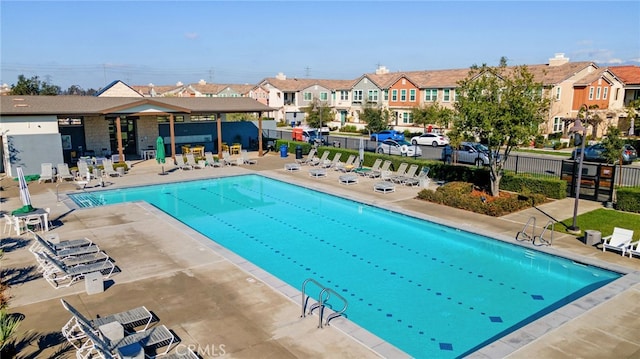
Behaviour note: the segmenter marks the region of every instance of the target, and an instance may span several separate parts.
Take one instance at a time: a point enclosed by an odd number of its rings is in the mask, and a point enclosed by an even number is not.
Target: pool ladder
[[[539,235],[535,235],[536,225],[536,217],[531,216],[526,223],[521,231],[517,232],[515,239],[519,241],[531,241],[535,245],[551,245],[553,240],[554,225],[553,221],[549,220]],[[545,239],[545,234],[549,231],[549,239]],[[539,244],[536,244],[536,240],[537,240]]]
[[[307,278],[302,285],[302,313],[301,317],[306,317],[306,313],[311,315],[314,309],[319,308],[319,319],[318,328],[323,328],[324,309],[329,305],[327,303],[332,296],[336,297],[342,301],[343,305],[342,309],[334,312],[328,315],[324,323],[325,327],[329,325],[329,321],[337,317],[342,316],[348,307],[348,303],[346,299],[332,289],[323,285],[314,279],[312,278]],[[306,294],[306,285],[311,282],[321,289],[319,293],[317,301],[309,307],[308,313],[306,311],[311,296]]]

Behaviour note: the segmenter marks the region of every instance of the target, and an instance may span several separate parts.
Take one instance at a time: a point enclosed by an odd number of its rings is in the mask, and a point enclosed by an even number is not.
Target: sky
[[[87,89],[100,89],[117,79],[131,85],[194,83],[200,80],[220,84],[256,84],[281,72],[289,78],[355,79],[382,66],[393,72],[468,68],[473,65],[498,65],[501,57],[506,57],[509,65],[545,64],[557,53],[562,53],[573,62],[592,61],[599,66],[640,65],[640,1],[289,1],[0,1],[0,84],[13,85],[21,74],[29,78],[35,76],[65,90],[74,85]]]

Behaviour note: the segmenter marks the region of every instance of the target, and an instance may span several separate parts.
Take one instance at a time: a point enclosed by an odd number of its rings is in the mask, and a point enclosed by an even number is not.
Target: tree
[[[312,128],[319,128],[323,127],[325,123],[331,120],[335,116],[332,110],[326,103],[319,101],[316,97],[313,101],[311,105],[303,109],[306,115],[305,120],[308,126]]]
[[[427,125],[432,124],[449,128],[449,125],[453,120],[454,111],[444,107],[437,103],[433,103],[422,107],[412,109],[412,117],[415,124],[424,126],[423,127],[425,133]]]
[[[59,86],[53,85],[46,82],[41,82],[38,76],[34,76],[28,79],[22,74],[18,76],[18,82],[11,86],[11,95],[58,95],[61,91]]]
[[[499,187],[503,172],[503,167],[513,149],[524,143],[529,143],[531,139],[540,132],[540,125],[544,123],[549,106],[549,99],[544,95],[542,83],[535,82],[533,76],[526,66],[507,67],[506,59],[502,58],[499,67],[490,67],[486,65],[471,67],[468,77],[458,82],[456,109],[457,113],[454,123],[454,127],[460,134],[471,134],[489,147],[490,172],[491,186],[490,191],[493,196],[499,196]]]
[[[621,132],[619,128],[615,126],[610,125],[607,129],[607,137],[602,140],[601,142],[605,149],[603,153],[606,163],[611,164],[621,161],[622,151],[624,143],[623,139],[621,137]]]
[[[390,114],[388,110],[374,104],[370,102],[366,102],[362,113],[359,118],[367,124],[366,129],[373,133],[378,132],[382,130],[388,129],[389,125]]]

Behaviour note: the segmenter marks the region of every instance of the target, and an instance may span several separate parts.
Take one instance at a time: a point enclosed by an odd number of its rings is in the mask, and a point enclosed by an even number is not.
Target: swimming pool
[[[324,194],[256,175],[243,176],[95,192],[71,196],[79,205],[96,199],[107,204],[143,199],[296,288],[307,278],[313,278],[335,290],[349,301],[347,315],[349,319],[415,357],[460,357],[617,278],[619,274],[524,248],[349,200]]]

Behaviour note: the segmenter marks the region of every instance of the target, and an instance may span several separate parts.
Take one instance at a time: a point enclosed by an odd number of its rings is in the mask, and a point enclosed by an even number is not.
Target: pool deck
[[[404,353],[345,319],[334,319],[329,327],[317,329],[317,316],[300,317],[301,309],[299,288],[290,287],[149,205],[141,202],[78,210],[64,200],[66,191],[76,191],[72,184],[30,183],[33,206],[51,209],[51,218],[57,226],[50,232],[59,234],[62,239],[89,237],[114,260],[119,270],[106,283],[105,292],[88,295],[83,281],[66,288],[53,289],[38,273],[33,255],[27,250],[32,241],[30,237],[3,234],[2,247],[5,252],[2,262],[5,278],[10,281],[10,311],[25,315],[21,328],[20,345],[22,357],[75,358],[75,350],[60,339],[60,330],[70,317],[60,304],[60,298],[64,298],[84,314],[93,317],[144,305],[182,341],[171,352],[179,352],[187,346],[197,349],[202,358],[392,358],[407,357]],[[640,261],[584,244],[573,236],[555,232],[552,246],[534,247],[547,252],[567,256],[579,262],[599,265],[627,273],[623,278],[469,355],[475,358],[640,358]],[[488,217],[414,199],[420,188],[397,186],[394,193],[377,193],[373,191],[374,180],[361,178],[355,185],[340,184],[338,178],[341,173],[329,168],[326,177],[316,178],[309,176],[307,165],[294,172],[284,170],[284,164],[294,162],[293,157],[281,158],[276,154],[267,154],[255,165],[233,166],[184,171],[165,164],[166,175],[159,175],[160,166],[152,160],[137,162],[125,176],[105,179],[107,189],[150,184],[254,173],[334,194],[512,242],[516,234],[533,215],[539,226],[549,220],[543,212],[559,220],[572,217],[574,200],[569,198],[499,218]],[[16,182],[4,179],[1,208],[5,211],[21,206]],[[602,207],[599,203],[580,201],[579,213]],[[97,186],[87,191],[103,189]]]

